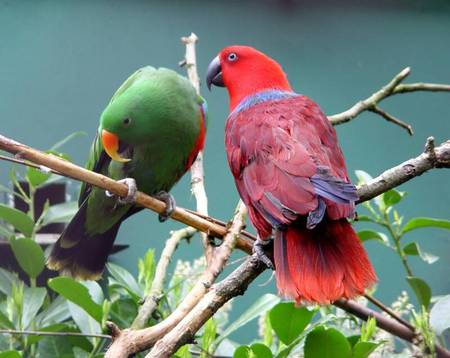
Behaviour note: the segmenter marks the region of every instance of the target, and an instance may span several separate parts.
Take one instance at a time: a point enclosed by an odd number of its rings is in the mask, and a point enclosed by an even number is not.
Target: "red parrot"
[[[248,209],[250,219],[259,234],[253,250],[269,267],[271,262],[264,253],[263,247],[274,234],[274,259],[278,289],[281,295],[294,299],[297,303],[306,302],[328,304],[340,298],[350,298],[363,294],[364,290],[376,282],[376,275],[361,242],[347,219],[355,215],[356,188],[349,180],[344,158],[338,143],[335,130],[317,104],[307,97],[293,92],[285,74],[278,62],[249,46],[231,46],[223,49],[208,67],[207,84],[210,89],[211,84],[227,88],[230,99],[230,111],[225,128],[225,143],[228,162],[239,193]]]

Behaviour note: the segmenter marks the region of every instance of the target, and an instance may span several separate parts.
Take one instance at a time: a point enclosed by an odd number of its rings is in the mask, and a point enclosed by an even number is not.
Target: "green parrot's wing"
[[[86,166],[86,169],[99,173],[101,173],[103,168],[109,164],[110,158],[103,149],[103,148],[98,132],[92,144],[88,159]],[[92,186],[83,182],[81,186],[78,200],[78,204],[80,207],[89,194]]]
[[[136,81],[152,73],[157,70],[154,67],[150,66],[146,66],[144,67],[139,69],[126,79],[124,83],[119,87],[112,97],[110,101],[111,104],[117,97],[118,97],[123,93]]]

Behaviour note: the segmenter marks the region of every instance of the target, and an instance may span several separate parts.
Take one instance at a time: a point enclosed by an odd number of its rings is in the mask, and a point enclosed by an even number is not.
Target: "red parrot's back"
[[[275,235],[274,256],[278,289],[285,296],[293,298],[298,302],[305,301],[326,304],[343,297],[350,298],[364,293],[365,289],[376,281],[376,277],[365,251],[347,219],[354,215],[354,203],[357,199],[356,188],[350,183],[342,154],[337,141],[335,130],[317,105],[307,97],[293,93],[284,77],[278,83],[275,76],[277,68],[272,62],[265,62],[266,56],[250,48],[232,47],[224,50],[227,56],[222,55],[221,62],[224,85],[228,88],[232,101],[232,112],[227,120],[225,141],[228,160],[239,193],[249,210],[249,216],[261,239],[266,240]],[[256,88],[250,87],[258,78],[245,86],[245,73],[240,73],[240,79],[244,84],[234,88],[233,70],[237,71],[237,64],[226,64],[230,50],[248,66],[252,58],[263,62],[261,68],[273,77],[267,86],[262,80]],[[258,72],[258,66],[253,66],[252,77]],[[243,87],[248,96],[241,94]]]

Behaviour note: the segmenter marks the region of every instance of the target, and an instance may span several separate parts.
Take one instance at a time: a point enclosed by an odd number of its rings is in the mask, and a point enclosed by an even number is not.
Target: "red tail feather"
[[[299,223],[293,224],[284,232],[277,235],[274,253],[276,270],[277,284],[280,294],[293,299],[298,303],[304,301],[322,304],[328,304],[342,297],[349,298],[363,294],[365,289],[375,283],[377,279],[372,266],[360,241],[347,219],[335,220],[324,219],[324,221],[311,231]]]

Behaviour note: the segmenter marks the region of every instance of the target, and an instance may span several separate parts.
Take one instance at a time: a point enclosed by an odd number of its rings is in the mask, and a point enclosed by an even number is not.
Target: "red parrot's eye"
[[[228,61],[232,62],[237,60],[238,59],[238,55],[237,57],[236,53],[230,53],[228,56]]]

